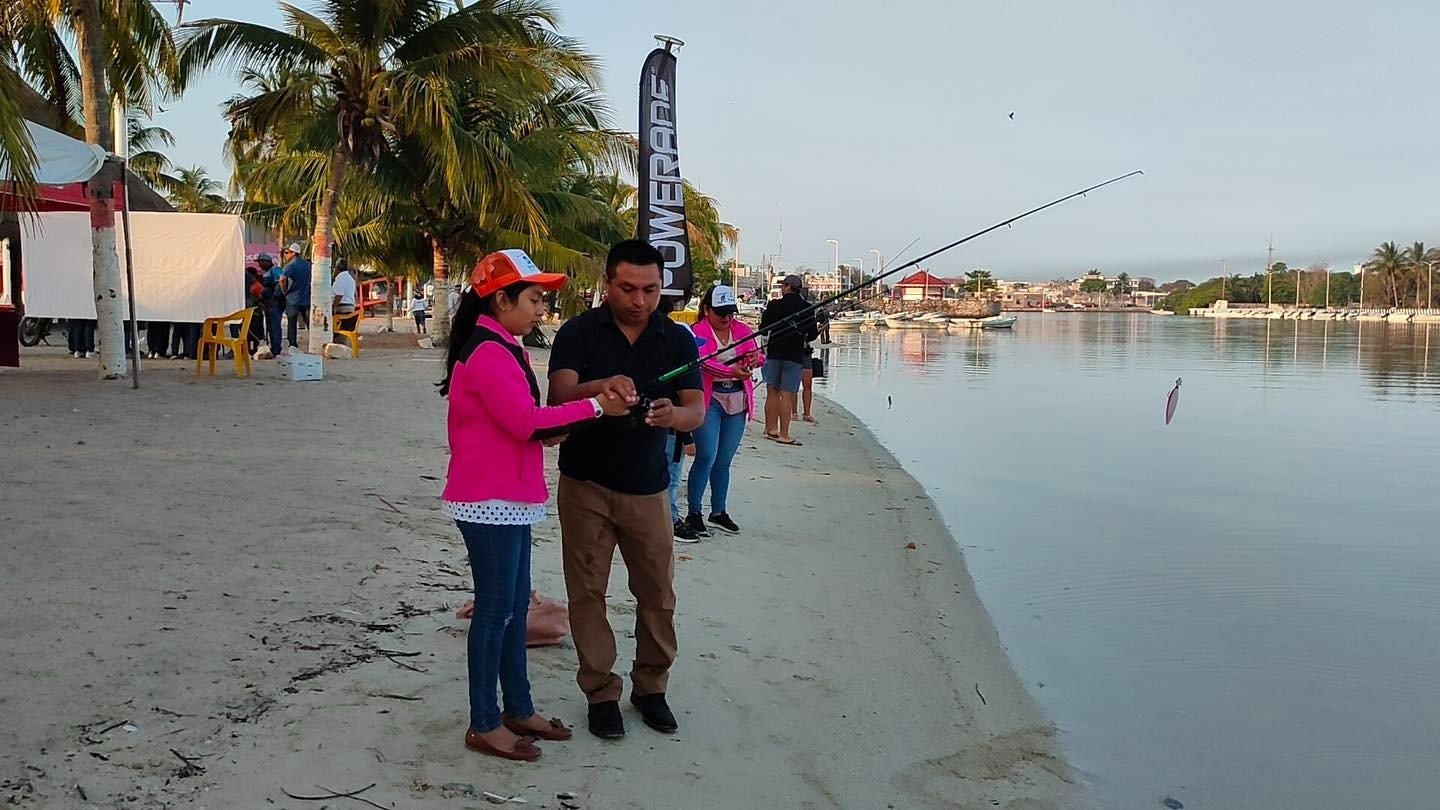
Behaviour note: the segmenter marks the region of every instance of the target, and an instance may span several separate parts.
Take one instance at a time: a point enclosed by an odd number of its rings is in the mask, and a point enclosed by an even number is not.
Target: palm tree
[[[337,207],[349,169],[372,170],[399,137],[410,139],[428,158],[433,177],[458,199],[492,199],[518,204],[498,145],[465,128],[457,86],[533,87],[558,74],[588,80],[594,76],[593,60],[554,32],[556,14],[545,0],[504,0],[478,3],[447,13],[450,4],[441,0],[392,0],[384,5],[329,2],[318,17],[288,4],[281,7],[287,30],[228,20],[208,19],[184,26],[179,75],[186,80],[218,62],[236,60],[259,72],[287,65],[295,81],[231,105],[231,123],[244,135],[279,132],[301,150],[312,169],[322,169],[326,180],[314,208],[312,295],[309,349],[318,353],[330,339],[331,253]],[[437,295],[436,321],[446,322],[445,298]],[[298,110],[287,103],[307,93],[312,105]],[[440,266],[436,284],[444,282],[448,267]]]
[[[6,0],[0,18],[12,55],[5,66],[37,81],[48,102],[71,117],[83,117],[85,141],[114,152],[117,145],[110,121],[113,102],[122,101],[149,110],[157,99],[174,87],[175,50],[170,28],[148,0],[89,0]],[[120,179],[117,163],[109,163],[87,184],[92,224],[93,274],[102,379],[125,378],[121,277],[116,249],[114,185]],[[69,39],[77,45],[74,57],[64,43]]]
[[[990,271],[976,269],[965,273],[966,277],[975,283],[975,291],[978,297],[983,289],[993,286],[992,275]]]
[[[1404,258],[1407,265],[1411,283],[1415,285],[1415,298],[1417,308],[1425,308],[1424,295],[1427,289],[1426,281],[1429,270],[1428,261],[1434,261],[1439,250],[1433,249],[1427,250],[1423,242],[1415,241],[1405,252]]]
[[[1389,280],[1391,287],[1394,307],[1399,308],[1399,294],[1397,278],[1405,266],[1405,254],[1394,241],[1386,241],[1376,248],[1370,260],[1363,268],[1361,272],[1373,272]]]
[[[222,192],[224,187],[220,182],[209,177],[207,171],[199,165],[190,167],[181,167],[174,176],[162,175],[161,187],[177,210],[187,213],[219,213],[228,212],[234,208]]]
[[[128,168],[153,188],[159,189],[176,179],[168,173],[174,168],[169,158],[161,151],[160,147],[173,147],[176,143],[174,136],[168,129],[151,124],[137,111],[131,111],[127,120]]]

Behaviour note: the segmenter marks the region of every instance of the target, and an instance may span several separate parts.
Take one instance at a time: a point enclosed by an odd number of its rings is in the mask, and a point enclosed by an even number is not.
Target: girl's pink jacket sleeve
[[[528,441],[536,431],[565,426],[595,418],[594,407],[590,400],[585,399],[554,406],[537,406],[533,401],[526,377],[516,365],[514,356],[504,347],[493,341],[478,346],[466,363],[468,373],[463,376],[463,387],[468,388],[500,427],[517,439]]]

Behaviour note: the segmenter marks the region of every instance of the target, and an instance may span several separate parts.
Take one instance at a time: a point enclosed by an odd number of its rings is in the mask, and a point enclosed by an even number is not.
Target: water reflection
[[[1440,775],[1420,761],[1440,748],[1440,588],[1440,544],[1434,543],[1435,510],[1415,488],[1440,476],[1440,378],[1430,364],[1434,325],[1026,314],[1007,332],[836,333],[827,392],[860,416],[929,491],[965,549],[970,570],[1017,668],[1063,733],[1070,756],[1093,781],[1103,806],[1140,807],[1170,793],[1189,806],[1334,808],[1432,806]],[[1163,424],[1164,398],[1178,376],[1186,380],[1175,423]],[[966,427],[937,433],[938,423]]]
[[[1149,315],[1115,316],[1036,314],[1024,316],[1013,332],[1002,330],[951,331],[924,329],[839,333],[829,350],[853,365],[858,357],[876,373],[896,361],[913,375],[953,372],[968,374],[989,374],[994,364],[1007,362],[1007,341],[1042,341],[1055,360],[1073,360],[1084,372],[1103,373],[1126,367],[1158,351],[1174,351],[1164,344],[1177,338],[1192,342],[1198,333],[1208,334],[1207,342],[1182,347],[1185,355],[1204,352],[1212,363],[1260,364],[1268,383],[1271,372],[1353,374],[1358,370],[1378,395],[1436,393],[1438,389],[1431,343],[1440,355],[1440,324],[1395,325],[1372,322],[1158,318]],[[1332,359],[1348,358],[1332,369]]]

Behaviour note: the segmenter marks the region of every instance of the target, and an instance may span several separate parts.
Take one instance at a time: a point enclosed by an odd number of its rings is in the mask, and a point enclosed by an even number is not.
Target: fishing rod
[[[1035,214],[1091,192],[1137,175],[1143,175],[1143,171],[1135,170],[1069,194],[992,225],[937,249],[897,267],[886,270],[873,278],[839,292],[827,298],[812,304],[781,320],[758,329],[752,334],[663,374],[638,389],[644,391],[689,373],[698,368],[705,362],[712,360],[744,343],[775,332],[784,324],[798,329],[804,317],[813,317],[815,312],[839,299],[852,294],[891,275],[918,265],[923,262],[973,240]]]
[[[797,322],[786,323],[782,321],[767,328],[767,343],[781,336],[788,336],[793,332],[799,332],[801,324]],[[877,274],[899,260],[920,240],[917,236],[890,259],[877,267]],[[862,303],[863,299],[858,298],[852,301],[848,301],[823,314],[830,318],[843,313]],[[741,362],[745,357],[738,356],[722,362],[727,365],[735,365]],[[862,283],[865,287],[874,283],[882,276],[878,275]],[[755,340],[763,333],[756,332],[744,340]],[[825,304],[821,302],[815,305],[817,314],[822,314],[821,310]]]

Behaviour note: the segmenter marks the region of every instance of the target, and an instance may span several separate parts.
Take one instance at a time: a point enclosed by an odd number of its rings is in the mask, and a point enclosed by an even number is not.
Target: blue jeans
[[[682,476],[683,452],[679,461],[675,460],[676,440],[676,434],[672,431],[667,435],[666,444],[666,454],[669,472],[669,484],[668,491],[669,503],[672,515],[672,522],[681,520],[684,516],[680,513],[678,505],[678,494]]]
[[[282,319],[284,312],[284,308],[267,308],[265,312],[265,324],[270,351],[273,356],[279,357],[283,351]]]
[[[726,414],[720,404],[712,399],[709,405],[704,423],[693,434],[697,446],[687,485],[688,505],[690,514],[700,513],[703,496],[708,483],[711,491],[711,513],[726,513],[731,464],[743,437],[747,418],[747,413]]]
[[[304,305],[287,303],[286,308],[287,332],[288,342],[291,347],[298,348],[297,335],[298,324],[304,322],[308,329],[308,304]]]
[[[505,715],[523,720],[534,714],[526,664],[526,628],[530,591],[531,526],[526,525],[494,525],[456,521],[467,547],[474,584],[475,609],[468,634],[467,653],[471,729],[480,732],[492,731],[501,725],[501,716],[496,697],[497,680],[503,693]]]

